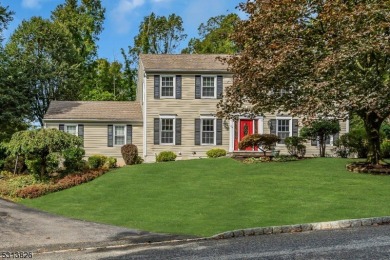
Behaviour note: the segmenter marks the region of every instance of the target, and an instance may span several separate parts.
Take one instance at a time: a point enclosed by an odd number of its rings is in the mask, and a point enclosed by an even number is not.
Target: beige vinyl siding
[[[117,158],[118,165],[125,165],[121,153],[121,146],[107,147],[107,125],[116,125],[114,124],[123,125],[132,125],[132,142],[138,147],[138,151],[139,155],[142,155],[142,124],[140,123],[135,124],[127,123],[113,123],[111,122],[103,123],[67,122],[58,122],[54,123],[46,123],[46,128],[54,128],[58,129],[60,124],[84,124],[84,148],[86,153],[85,155],[87,158],[92,155],[96,154],[100,154]]]
[[[222,145],[195,145],[195,119],[203,115],[216,114],[217,109],[216,106],[220,99],[195,99],[195,75],[202,75],[200,74],[160,73],[156,75],[182,75],[182,99],[164,98],[154,99],[154,74],[147,74],[147,110],[146,114],[147,140],[147,151],[145,161],[155,161],[155,155],[162,151],[170,151],[175,152],[178,156],[177,160],[205,157],[207,151],[213,148],[221,148],[228,151],[229,147],[229,131],[223,124],[222,131]],[[160,115],[165,115],[168,114],[176,114],[178,118],[182,118],[182,124],[181,133],[182,131],[181,145],[154,145],[154,118],[159,118]],[[223,75],[223,83],[224,89],[233,82],[231,75],[223,74],[205,74],[204,75],[210,75],[214,76]]]

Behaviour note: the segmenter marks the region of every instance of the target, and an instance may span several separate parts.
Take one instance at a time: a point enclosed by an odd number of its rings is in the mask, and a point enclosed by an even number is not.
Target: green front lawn
[[[276,163],[244,164],[231,159],[207,159],[136,165],[113,170],[93,181],[64,191],[53,193],[37,199],[21,201],[26,205],[62,215],[149,231],[206,236],[229,230],[253,227],[326,221],[332,220],[390,215],[390,176],[382,176],[350,173],[345,170],[345,165],[351,160],[330,158],[309,159],[295,162]]]

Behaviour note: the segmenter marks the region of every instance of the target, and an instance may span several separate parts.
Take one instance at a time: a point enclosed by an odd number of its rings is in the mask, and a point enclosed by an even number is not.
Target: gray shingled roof
[[[217,59],[217,57],[227,57],[230,55],[220,54],[140,54],[140,60],[146,72],[161,71],[194,71],[192,72],[200,71],[223,72],[227,72],[227,64],[224,64]]]
[[[142,116],[141,107],[139,102],[123,101],[52,101],[46,114],[43,120],[89,120],[112,121],[142,121]]]

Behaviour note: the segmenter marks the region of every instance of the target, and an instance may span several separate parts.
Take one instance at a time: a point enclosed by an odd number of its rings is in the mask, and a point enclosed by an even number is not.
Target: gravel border
[[[237,237],[251,236],[264,235],[286,233],[291,233],[312,231],[323,230],[332,230],[348,228],[352,228],[364,226],[374,226],[381,225],[390,224],[390,216],[386,216],[382,217],[378,217],[357,219],[344,220],[324,222],[311,223],[288,225],[278,226],[262,227],[243,229],[229,231],[217,234],[212,236],[206,239],[225,239]]]

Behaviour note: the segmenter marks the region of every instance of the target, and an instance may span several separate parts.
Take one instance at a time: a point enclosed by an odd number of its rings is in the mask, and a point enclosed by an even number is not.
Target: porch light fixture
[[[274,127],[270,119],[267,124],[270,130],[273,130],[273,126]]]

